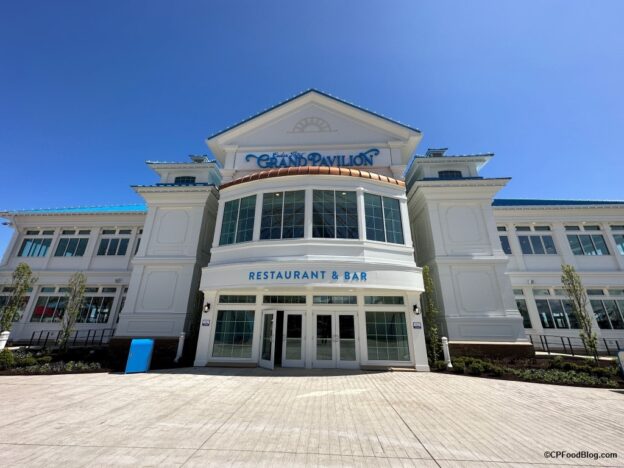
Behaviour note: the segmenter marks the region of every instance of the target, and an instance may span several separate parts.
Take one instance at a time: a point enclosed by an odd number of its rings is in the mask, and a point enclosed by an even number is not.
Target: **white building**
[[[39,279],[10,337],[15,343],[55,334],[64,308],[63,291],[72,272],[83,270],[88,276],[88,300],[77,327],[82,333],[103,338],[122,359],[132,337],[156,338],[156,358],[172,359],[181,332],[187,333],[185,352],[196,365],[324,367],[407,367],[428,370],[420,303],[423,286],[421,266],[430,265],[435,281],[443,328],[455,352],[529,355],[538,336],[578,337],[573,314],[561,293],[560,272],[562,262],[575,265],[588,289],[597,328],[604,343],[624,348],[624,202],[603,202],[494,199],[509,178],[483,178],[478,173],[493,155],[446,156],[443,148],[415,156],[422,132],[316,91],[308,91],[206,139],[216,160],[195,156],[190,163],[147,163],[159,176],[158,183],[133,187],[145,200],[145,205],[1,212],[16,230],[0,266],[0,302],[10,280],[11,272],[20,261],[30,263]]]

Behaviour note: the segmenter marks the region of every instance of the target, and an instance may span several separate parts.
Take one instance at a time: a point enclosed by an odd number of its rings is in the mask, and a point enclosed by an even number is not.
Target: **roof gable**
[[[421,131],[316,90],[309,90],[211,136],[206,141],[216,157],[226,166],[226,152],[232,148],[243,148],[261,150],[320,150],[326,148],[332,149],[387,144],[391,142],[402,147],[401,151],[405,156],[405,165],[422,137]]]

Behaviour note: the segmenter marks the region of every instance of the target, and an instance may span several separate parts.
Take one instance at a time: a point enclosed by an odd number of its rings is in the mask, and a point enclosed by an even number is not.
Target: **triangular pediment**
[[[374,147],[394,147],[401,155],[400,159],[404,165],[409,160],[422,136],[418,130],[407,126],[320,92],[312,90],[301,94],[245,121],[208,138],[207,142],[212,151],[226,168],[228,152],[263,151],[320,151],[324,149],[342,149]]]

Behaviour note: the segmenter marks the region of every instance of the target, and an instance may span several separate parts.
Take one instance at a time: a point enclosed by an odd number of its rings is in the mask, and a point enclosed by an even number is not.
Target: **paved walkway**
[[[549,465],[555,464],[624,466],[624,392],[501,381],[443,374],[402,372],[388,373],[222,369],[197,368],[137,375],[103,374],[0,377],[0,466],[91,466],[95,465],[236,466],[418,466],[471,467]],[[567,459],[545,459],[544,451],[619,452],[617,460]]]

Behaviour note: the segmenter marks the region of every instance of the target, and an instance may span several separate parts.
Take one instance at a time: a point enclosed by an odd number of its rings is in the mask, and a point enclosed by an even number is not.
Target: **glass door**
[[[337,352],[337,367],[342,368],[359,368],[359,363],[357,356],[356,325],[355,315],[352,313],[337,313],[336,316],[338,327],[337,343],[338,347]]]
[[[286,311],[284,314],[283,337],[282,356],[282,367],[304,367],[304,351],[305,347],[304,340],[304,314],[300,312],[290,312]]]
[[[264,311],[262,321],[261,347],[260,352],[259,366],[269,369],[274,369],[275,338],[275,311]]]
[[[354,313],[326,312],[316,312],[314,316],[315,335],[313,337],[314,346],[313,363],[313,367],[328,368],[359,368],[359,363],[357,349],[356,317]]]
[[[333,333],[334,328],[334,315],[331,313],[314,313],[314,319],[315,335],[313,339],[314,353],[314,363],[313,367],[328,368],[332,368],[336,366],[335,359],[335,345]]]

